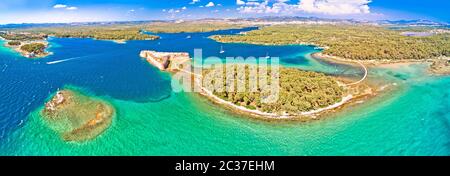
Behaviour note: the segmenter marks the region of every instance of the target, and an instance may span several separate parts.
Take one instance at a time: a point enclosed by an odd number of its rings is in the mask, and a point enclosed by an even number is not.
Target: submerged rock
[[[42,112],[43,117],[51,128],[60,134],[63,139],[67,141],[84,141],[93,139],[106,130],[111,124],[115,111],[113,107],[105,102],[91,98],[81,94],[68,90],[62,90],[57,92],[53,98],[48,102],[47,102],[43,111]]]

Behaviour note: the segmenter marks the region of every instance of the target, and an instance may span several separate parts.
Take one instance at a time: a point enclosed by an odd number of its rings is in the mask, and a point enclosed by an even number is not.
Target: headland
[[[178,71],[183,69],[182,65],[188,62],[192,62],[189,56],[189,53],[179,52],[163,52],[149,51],[145,50],[140,52],[140,57],[144,58],[152,65],[158,68],[159,70],[173,72]]]

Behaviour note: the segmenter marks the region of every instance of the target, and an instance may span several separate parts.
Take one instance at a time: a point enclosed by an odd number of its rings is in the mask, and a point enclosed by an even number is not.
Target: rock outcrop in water
[[[439,75],[449,75],[450,73],[450,57],[442,57],[438,59],[435,59],[430,67],[431,72],[432,72]]]
[[[84,141],[93,139],[106,130],[110,125],[115,112],[114,108],[110,105],[104,102],[97,100],[91,98],[69,90],[62,90],[57,92],[55,96],[48,102],[46,104],[42,114],[44,118],[52,129],[59,133],[64,140],[69,141]]]
[[[149,51],[143,50],[145,51],[141,51],[140,56],[144,58],[151,64],[161,70],[164,71],[174,72],[182,69],[184,64],[191,61],[190,56],[189,58],[189,53],[181,52],[163,52]]]

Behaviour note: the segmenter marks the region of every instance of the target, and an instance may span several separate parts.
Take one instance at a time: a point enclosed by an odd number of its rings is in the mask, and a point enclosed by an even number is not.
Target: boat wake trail
[[[3,70],[2,68],[2,72],[5,72],[8,66],[9,65],[5,64]]]
[[[68,61],[81,58],[82,57],[74,57],[76,58],[72,58],[60,60],[48,62],[46,62],[46,64],[51,65],[51,64],[55,64]]]
[[[92,55],[83,56],[75,57],[59,60],[47,62],[45,63],[49,65],[56,64],[68,61],[75,60],[87,57],[91,57],[105,54],[104,53]]]

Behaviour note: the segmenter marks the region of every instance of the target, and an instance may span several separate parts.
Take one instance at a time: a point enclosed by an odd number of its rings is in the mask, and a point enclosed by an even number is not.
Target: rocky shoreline
[[[433,74],[442,75],[450,75],[450,57],[441,57],[441,58],[434,60],[432,64],[430,66],[430,70]]]
[[[140,57],[144,58],[152,65],[156,67],[160,70],[162,71],[175,72],[183,69],[183,65],[186,63],[190,63],[191,62],[191,58],[189,57],[189,53],[179,52],[163,52],[149,51],[145,50],[140,52]]]

